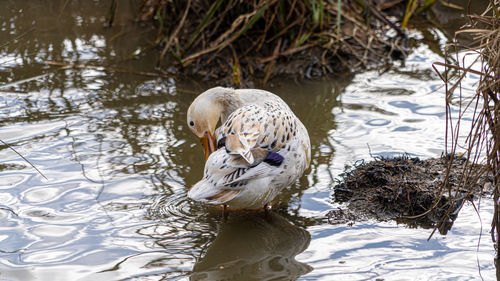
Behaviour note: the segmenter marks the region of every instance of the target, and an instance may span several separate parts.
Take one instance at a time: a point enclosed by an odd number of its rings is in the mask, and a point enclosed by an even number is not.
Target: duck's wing
[[[234,158],[238,158],[240,157],[245,161],[247,165],[252,165],[256,159],[250,151],[255,147],[261,131],[261,122],[265,116],[264,110],[258,106],[245,106],[238,109],[231,114],[228,119],[220,128],[220,133],[218,137],[218,146],[224,146],[228,154],[235,156]]]
[[[256,165],[262,161],[266,155],[255,153],[256,149],[262,149],[275,152],[285,147],[296,136],[297,124],[298,120],[288,107],[268,102],[265,106],[251,105],[245,106],[238,109],[231,114],[228,119],[219,129],[217,137],[219,146],[224,146],[228,154],[235,156],[232,160],[236,162],[240,156],[244,160],[246,165]],[[256,158],[255,156],[261,156]]]
[[[233,199],[246,189],[249,183],[253,181],[265,178],[270,178],[273,174],[274,167],[265,160],[259,164],[254,166],[241,166],[238,162],[237,166],[232,164],[231,160],[235,156],[228,154],[224,149],[220,149],[210,155],[206,163],[203,179],[194,185],[188,193],[188,197],[195,200],[213,204],[223,204]]]

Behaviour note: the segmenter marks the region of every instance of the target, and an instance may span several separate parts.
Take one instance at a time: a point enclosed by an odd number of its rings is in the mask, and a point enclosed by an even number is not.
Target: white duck
[[[232,208],[259,208],[265,206],[277,196],[281,190],[296,181],[308,167],[310,162],[310,141],[306,128],[281,98],[267,91],[254,89],[235,90],[230,88],[217,87],[208,90],[198,96],[189,107],[187,117],[188,126],[194,134],[199,137],[205,150],[206,160],[203,179],[194,185],[188,193],[188,198],[206,203],[228,206]],[[222,126],[215,129],[220,118]]]

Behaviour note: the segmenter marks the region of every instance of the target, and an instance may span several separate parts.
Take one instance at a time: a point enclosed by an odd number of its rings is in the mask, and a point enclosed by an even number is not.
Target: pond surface
[[[340,205],[332,200],[333,187],[344,167],[362,159],[406,153],[423,158],[440,156],[445,146],[444,84],[432,70],[431,62],[443,61],[441,51],[448,39],[447,24],[461,17],[454,12],[442,17],[444,29],[411,30],[414,48],[405,63],[382,71],[370,71],[338,78],[311,82],[277,79],[263,87],[281,96],[293,109],[309,130],[312,144],[312,165],[306,175],[282,194],[277,208],[267,218],[258,213],[236,213],[223,220],[220,212],[186,199],[187,189],[202,177],[204,156],[198,141],[185,125],[186,110],[196,95],[213,85],[193,78],[153,77],[96,68],[79,68],[49,65],[47,61],[104,66],[154,73],[157,50],[151,49],[157,31],[133,23],[133,2],[120,2],[113,28],[105,28],[109,1],[3,1],[0,16],[0,139],[25,157],[48,178],[43,177],[5,144],[0,142],[0,280],[295,280],[449,280],[495,279],[494,250],[489,230],[493,207],[488,198],[476,203],[480,217],[471,204],[466,204],[447,236],[436,234],[427,242],[432,229],[413,228],[393,222],[358,222],[353,225],[330,225],[324,215]],[[472,94],[478,77],[469,75],[462,90],[465,96]]]

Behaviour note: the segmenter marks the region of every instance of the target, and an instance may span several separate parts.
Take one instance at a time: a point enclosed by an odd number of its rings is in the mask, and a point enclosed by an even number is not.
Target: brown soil
[[[347,208],[330,211],[327,216],[330,223],[335,224],[343,223],[352,224],[356,222],[370,219],[385,220],[393,219],[411,226],[432,227],[438,226],[440,232],[444,234],[449,230],[462,206],[466,200],[472,200],[474,196],[487,194],[484,176],[479,181],[464,188],[461,187],[462,174],[466,158],[454,156],[448,178],[446,173],[450,158],[446,156],[436,159],[429,159],[423,160],[406,156],[393,158],[380,158],[368,163],[361,163],[343,173],[341,182],[334,187],[335,191],[334,196],[335,201],[346,203]],[[446,185],[443,183],[448,179]]]

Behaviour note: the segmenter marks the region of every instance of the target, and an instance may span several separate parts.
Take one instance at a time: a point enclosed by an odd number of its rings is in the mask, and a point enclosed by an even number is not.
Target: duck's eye
[[[192,121],[190,121],[189,124],[192,128],[194,126],[194,122]]]

